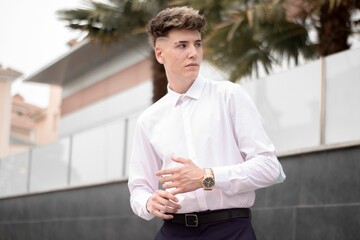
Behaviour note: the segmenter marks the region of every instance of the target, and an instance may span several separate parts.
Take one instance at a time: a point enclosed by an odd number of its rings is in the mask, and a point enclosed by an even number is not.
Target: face
[[[171,89],[173,89],[180,85],[189,87],[194,81],[198,75],[201,62],[203,58],[203,51],[201,35],[197,30],[180,30],[174,29],[169,32],[167,37],[158,38],[156,42],[155,51],[156,57],[159,62],[164,65],[169,83]]]

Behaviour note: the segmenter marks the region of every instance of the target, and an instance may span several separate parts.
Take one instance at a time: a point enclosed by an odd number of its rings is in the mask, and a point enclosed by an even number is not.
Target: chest
[[[201,100],[189,100],[178,103],[175,107],[168,109],[154,118],[149,127],[149,135],[150,141],[161,160],[168,161],[173,156],[195,159],[197,158],[197,152],[205,148],[213,148],[225,143],[224,141],[228,141],[228,136],[232,134],[233,128],[230,115],[226,105],[222,102],[213,100],[210,98],[205,98]]]

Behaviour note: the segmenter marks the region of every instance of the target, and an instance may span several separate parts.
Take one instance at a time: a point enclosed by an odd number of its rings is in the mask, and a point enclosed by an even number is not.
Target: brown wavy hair
[[[206,20],[204,16],[199,14],[199,11],[192,8],[184,6],[185,7],[180,7],[168,8],[160,12],[153,18],[149,21],[146,27],[146,31],[149,37],[150,43],[151,41],[152,46],[155,46],[156,40],[160,37],[166,37],[170,30],[175,29],[179,29],[196,30],[201,33],[205,31],[206,25]]]

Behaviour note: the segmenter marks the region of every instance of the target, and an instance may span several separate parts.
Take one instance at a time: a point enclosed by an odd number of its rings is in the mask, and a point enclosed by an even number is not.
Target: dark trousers
[[[256,240],[255,234],[252,226],[250,218],[236,218],[238,219],[233,219],[215,223],[203,224],[198,227],[186,227],[186,225],[166,222],[165,221],[162,227],[156,235],[155,240],[180,240],[184,239],[189,240],[250,240]]]

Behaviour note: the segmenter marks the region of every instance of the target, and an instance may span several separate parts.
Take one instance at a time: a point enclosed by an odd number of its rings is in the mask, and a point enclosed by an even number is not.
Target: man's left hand
[[[159,176],[159,182],[163,184],[163,188],[166,189],[176,188],[170,192],[175,195],[176,194],[190,192],[202,187],[201,181],[204,175],[204,170],[200,168],[189,159],[186,159],[178,157],[172,157],[172,161],[182,164],[182,166],[174,168],[166,169],[161,170],[156,173],[156,176]]]

